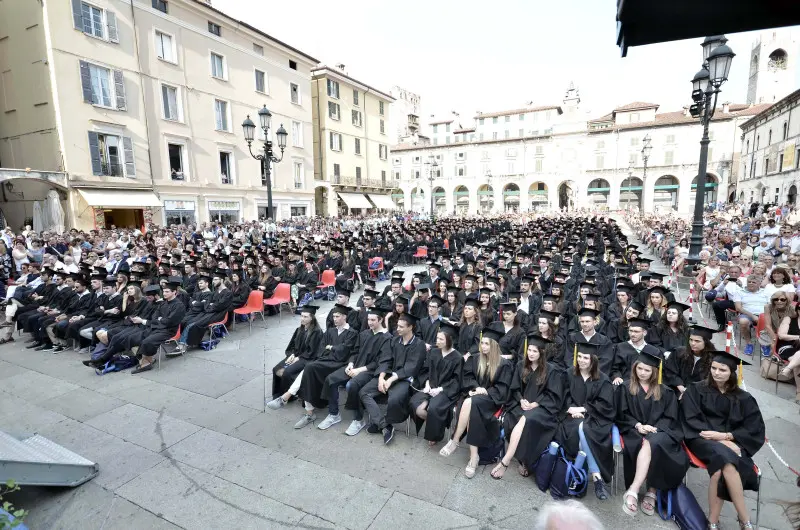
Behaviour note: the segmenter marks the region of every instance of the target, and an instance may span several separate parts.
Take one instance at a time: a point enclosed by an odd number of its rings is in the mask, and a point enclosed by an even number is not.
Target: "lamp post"
[[[254,154],[252,148],[252,143],[254,139],[254,134],[256,126],[248,114],[242,125],[249,152],[253,158],[260,161],[261,163],[267,188],[268,214],[268,218],[274,222],[275,216],[273,207],[270,163],[278,163],[282,160],[288,135],[282,124],[281,124],[276,132],[277,139],[280,152],[280,158],[274,156],[273,147],[273,143],[269,139],[269,132],[271,125],[271,119],[272,115],[265,105],[258,111],[259,123],[260,127],[264,133],[263,153]]]
[[[622,186],[628,188],[627,192],[628,192],[626,204],[626,209],[629,213],[630,209],[630,198],[632,191],[630,188],[632,187],[632,178],[635,166],[633,161],[630,161],[628,168],[628,173],[627,186]]]
[[[643,146],[641,150],[643,165],[642,192],[640,208],[640,212],[644,212],[645,204],[646,182],[646,176],[648,160],[650,156],[651,148],[652,150],[650,135],[646,134],[643,140]]]
[[[487,206],[488,210],[486,213],[492,213],[493,208],[494,204],[494,191],[492,185],[493,174],[491,174],[491,170],[487,170],[486,176],[487,182],[487,191],[490,192],[487,196]],[[484,213],[484,212],[479,211],[479,213]],[[480,199],[479,201],[479,208],[480,206]]]
[[[426,163],[425,161],[425,165],[428,169],[428,178],[430,189],[430,215],[432,219],[434,215],[434,204],[433,187],[433,183],[437,175],[438,167],[438,163],[437,163],[434,155],[430,154]]]
[[[713,117],[721,86],[727,81],[734,53],[731,48],[726,45],[727,39],[721,35],[706,38],[702,44],[704,64],[692,80],[692,98],[694,102],[690,108],[691,117],[699,117],[703,128],[703,135],[700,144],[699,173],[697,177],[697,186],[695,196],[694,214],[690,244],[690,249],[684,274],[689,275],[694,265],[700,262],[700,252],[702,248],[704,226],[703,219],[703,202],[705,190],[709,139],[708,132],[710,123]]]

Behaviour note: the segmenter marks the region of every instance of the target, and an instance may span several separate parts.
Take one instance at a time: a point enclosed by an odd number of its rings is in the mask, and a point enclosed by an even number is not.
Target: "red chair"
[[[760,515],[760,498],[761,492],[760,488],[761,476],[761,472],[758,466],[754,462],[753,466],[758,478],[757,488],[756,511],[756,518],[753,524],[755,528],[759,528],[758,524]],[[689,458],[691,466],[700,469],[707,469],[707,466],[695,455],[691,451],[684,441],[682,443],[683,448]],[[687,484],[687,475],[684,478],[684,484]]]
[[[411,257],[418,259],[426,259],[428,256],[428,248],[425,246],[418,246],[416,253]]]
[[[282,305],[286,304],[288,306],[291,300],[291,294],[290,285],[287,283],[279,283],[274,292],[273,296],[262,302],[266,306],[278,306],[279,316],[279,322],[282,321]]]
[[[317,285],[317,289],[330,288],[335,286],[336,280],[336,274],[333,269],[323,270],[321,278],[321,284]]]
[[[161,362],[161,357],[167,353],[165,347],[168,343],[172,343],[176,345],[181,335],[181,329],[180,324],[175,335],[171,338],[163,342],[159,347],[157,354],[157,370],[160,370]]]
[[[226,313],[224,319],[218,322],[212,323],[208,325],[208,329],[210,338],[210,340],[214,338],[214,333],[216,328],[222,327],[226,336],[228,332],[226,325],[228,318],[228,313]]]
[[[374,257],[369,259],[368,265],[368,269],[369,277],[374,280],[378,280],[378,273],[383,272],[384,270],[383,258],[379,257]],[[373,268],[373,264],[377,264],[377,267]]]
[[[234,309],[234,315],[247,315],[250,317],[248,321],[249,323],[250,333],[252,333],[252,314],[259,314],[266,327],[266,322],[264,316],[264,307],[263,292],[257,289],[250,292],[247,302],[244,307]],[[233,329],[235,329],[235,318],[234,316]]]

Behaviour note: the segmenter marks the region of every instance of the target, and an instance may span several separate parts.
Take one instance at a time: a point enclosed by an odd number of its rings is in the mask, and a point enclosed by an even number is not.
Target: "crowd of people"
[[[688,325],[684,312],[688,307],[675,299],[636,244],[628,241],[615,221],[586,214],[563,214],[427,219],[410,218],[320,219],[287,226],[253,222],[232,226],[206,225],[166,229],[77,231],[64,235],[5,232],[2,271],[8,278],[3,343],[14,341],[14,328],[30,334],[29,349],[56,354],[71,346],[90,355],[83,364],[98,369],[122,355],[137,359],[133,374],[152,369],[158,347],[180,331],[176,356],[201,343],[210,323],[233,319],[232,310],[245,304],[251,291],[260,289],[268,298],[282,282],[294,285],[293,301],[300,318],[283,358],[273,369],[272,395],[267,406],[276,412],[298,402],[302,409],[296,430],[315,424],[322,431],[342,422],[340,391],[350,420],[344,434],[356,436],[364,429],[391,444],[397,425],[406,421],[447,459],[463,443],[470,449],[464,475],[474,477],[483,452],[500,446],[491,476],[500,481],[515,459],[518,474],[533,475],[542,455],[556,442],[570,461],[582,455],[595,496],[602,501],[609,499],[608,483],[614,473],[612,431],[617,428],[623,441],[624,494],[621,509],[630,515],[654,515],[657,491],[677,488],[689,467],[688,449],[708,467],[709,527],[717,529],[723,501],[732,501],[742,528],[753,528],[742,490],[759,486],[751,459],[765,442],[765,428],[756,400],[740,386],[747,358],[716,350],[711,340],[716,329]],[[663,240],[677,235],[680,223],[658,235],[662,221],[645,215],[634,222],[643,241],[659,252]],[[329,269],[336,275],[335,303],[322,326],[317,315],[320,277]],[[771,329],[797,352],[797,317],[778,312],[790,319],[782,334],[783,319]],[[407,273],[418,247],[426,247],[428,260],[424,272]],[[317,409],[328,413],[318,422]],[[384,276],[389,285],[377,289]]]

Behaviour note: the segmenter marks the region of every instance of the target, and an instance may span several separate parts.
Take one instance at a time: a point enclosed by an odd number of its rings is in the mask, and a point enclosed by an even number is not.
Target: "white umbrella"
[[[48,193],[45,208],[48,220],[48,229],[57,233],[60,234],[65,231],[64,218],[64,212],[61,206],[59,195],[56,190],[50,190]]]
[[[43,229],[43,215],[42,206],[40,201],[34,201],[33,206],[33,230],[37,233],[41,233]]]

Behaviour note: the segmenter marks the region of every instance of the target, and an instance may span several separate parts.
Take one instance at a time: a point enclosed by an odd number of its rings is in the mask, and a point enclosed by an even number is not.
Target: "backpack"
[[[565,454],[563,448],[559,448],[551,477],[550,488],[551,497],[555,500],[558,500],[569,497],[581,497],[585,494],[588,484],[588,474],[583,468],[583,463],[582,461],[577,465],[569,460]]]
[[[119,372],[138,365],[138,362],[135,356],[124,354],[116,354],[104,365],[102,369],[95,369],[96,374],[101,376],[111,372]]]
[[[708,526],[708,521],[703,510],[692,493],[685,485],[681,484],[676,489],[665,491],[657,490],[657,511],[660,517],[664,520],[673,520],[678,527],[683,530],[704,530]]]
[[[548,445],[548,448],[544,450],[533,466],[534,477],[538,487],[542,492],[546,492],[550,486],[555,464],[559,454],[550,454]]]
[[[503,429],[501,429],[500,435],[496,441],[487,447],[479,447],[478,451],[479,457],[479,465],[486,465],[493,464],[501,460],[505,453],[505,442]]]

